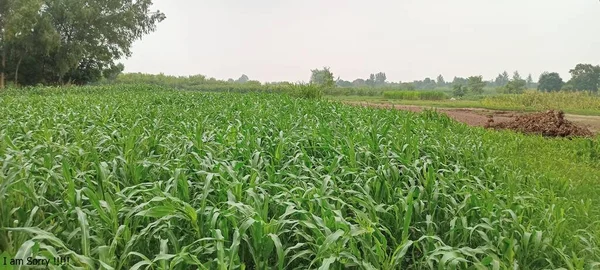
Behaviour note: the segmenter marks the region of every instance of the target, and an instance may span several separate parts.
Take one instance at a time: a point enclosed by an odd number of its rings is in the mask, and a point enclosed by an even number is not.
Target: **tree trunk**
[[[0,71],[0,89],[4,89],[5,85],[5,77],[6,59],[6,55],[5,48],[2,48],[1,64]]]
[[[19,85],[18,80],[20,64],[21,64],[23,56],[22,58],[22,55],[19,59],[19,61],[17,63],[15,71],[15,75],[14,82],[15,86],[18,86]]]

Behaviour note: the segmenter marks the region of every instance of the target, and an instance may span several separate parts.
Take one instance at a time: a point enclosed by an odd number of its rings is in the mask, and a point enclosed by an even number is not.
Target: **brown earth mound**
[[[593,136],[592,132],[586,128],[580,127],[575,125],[569,121],[564,119],[564,112],[551,110],[544,113],[536,113],[516,116],[513,121],[495,123],[493,117],[490,118],[485,126],[486,128],[499,129],[508,129],[530,134],[538,134],[550,137],[582,137]]]

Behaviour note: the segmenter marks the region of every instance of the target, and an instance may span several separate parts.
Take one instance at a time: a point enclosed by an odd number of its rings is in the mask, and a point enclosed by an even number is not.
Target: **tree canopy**
[[[592,91],[597,92],[600,86],[600,66],[594,66],[590,64],[578,64],[574,69],[570,70],[572,77],[568,84],[575,90],[579,90]]]
[[[558,73],[554,72],[550,73],[546,72],[540,76],[539,81],[538,90],[548,92],[561,90],[564,84],[563,80]]]
[[[328,67],[325,67],[321,70],[317,69],[313,70],[311,70],[311,77],[310,81],[311,83],[326,87],[334,87],[335,85],[335,81],[333,73],[332,73]]]
[[[108,0],[98,1],[76,0],[2,0],[0,8],[0,54],[2,62],[0,69],[0,85],[3,85],[7,75],[16,84],[59,84],[68,83],[83,84],[99,80],[104,77],[114,77],[116,72],[122,71],[123,67],[115,62],[121,59],[132,55],[131,49],[132,43],[146,34],[155,31],[157,24],[166,18],[162,12],[151,10],[152,0]]]

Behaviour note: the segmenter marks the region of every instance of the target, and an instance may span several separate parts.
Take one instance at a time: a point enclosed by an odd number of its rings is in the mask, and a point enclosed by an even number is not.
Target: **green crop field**
[[[593,269],[600,266],[600,139],[553,139],[472,128],[433,112],[417,113],[346,106],[338,102],[294,98],[281,94],[251,93],[208,93],[177,91],[153,86],[130,85],[74,88],[37,88],[0,92],[0,249],[8,257],[21,258],[36,256],[42,258],[69,257],[70,263],[65,267],[89,269],[523,269]]]

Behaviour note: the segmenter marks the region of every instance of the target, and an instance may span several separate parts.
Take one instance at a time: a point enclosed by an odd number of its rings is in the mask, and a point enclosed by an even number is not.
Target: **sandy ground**
[[[503,122],[507,122],[511,120],[522,113],[509,111],[502,111],[474,108],[436,108],[437,112],[442,112],[454,119],[472,126],[484,126],[488,122],[489,116],[493,116],[494,122],[498,123]],[[579,126],[587,128],[595,134],[600,134],[600,116],[591,116],[579,115],[565,114],[565,118]],[[381,108],[391,108],[415,112],[420,112],[430,107],[406,105],[373,103],[363,102],[344,102],[347,104],[359,106],[365,106]]]

